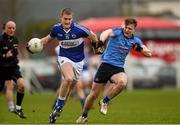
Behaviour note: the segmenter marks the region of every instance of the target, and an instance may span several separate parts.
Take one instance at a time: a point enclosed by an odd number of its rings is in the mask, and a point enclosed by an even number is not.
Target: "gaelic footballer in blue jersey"
[[[41,39],[41,43],[45,44],[55,38],[59,41],[59,46],[60,48],[58,54],[58,63],[60,68],[59,68],[62,73],[63,77],[59,91],[59,96],[57,100],[56,107],[55,105],[54,109],[50,115],[50,123],[55,123],[56,119],[56,116],[59,116],[63,108],[66,99],[72,88],[73,84],[77,83],[77,79],[78,80],[80,75],[83,68],[84,50],[84,43],[83,38],[88,38],[93,42],[97,42],[97,36],[93,32],[86,28],[74,22],[73,21],[73,12],[70,8],[66,8],[62,10],[60,14],[60,23],[54,25],[50,33],[45,37]]]
[[[118,28],[110,29],[103,31],[100,36],[100,40],[103,42],[107,40],[108,41],[107,46],[102,56],[102,63],[98,69],[98,70],[95,76],[93,85],[90,93],[87,97],[85,103],[82,115],[75,121],[78,123],[83,123],[87,121],[88,113],[92,106],[94,101],[103,89],[108,81],[112,82],[111,83],[111,84],[107,90],[107,92],[103,99],[99,101],[100,108],[100,112],[104,115],[108,114],[107,113],[107,107],[110,100],[116,96],[126,87],[127,83],[127,76],[125,73],[124,69],[124,65],[126,57],[131,49],[135,49],[137,51],[141,53],[145,56],[150,57],[151,55],[151,51],[144,45],[143,44],[140,38],[134,35],[133,34],[137,25],[137,21],[132,18],[128,18],[124,20],[122,27]]]

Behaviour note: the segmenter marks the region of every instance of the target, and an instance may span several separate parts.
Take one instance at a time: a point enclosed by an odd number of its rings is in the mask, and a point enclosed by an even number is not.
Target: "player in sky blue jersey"
[[[110,80],[111,84],[107,90],[106,94],[103,99],[101,99],[99,103],[100,107],[100,112],[105,115],[107,114],[107,107],[110,100],[116,96],[126,87],[127,83],[127,75],[126,75],[123,67],[125,62],[126,57],[131,49],[135,49],[135,50],[140,52],[141,53],[145,56],[150,57],[151,55],[151,51],[144,45],[143,44],[140,38],[134,35],[133,34],[137,25],[137,21],[135,19],[131,18],[126,18],[123,23],[122,28],[119,28],[109,29],[101,33],[100,38],[102,42],[108,41],[107,46],[102,56],[102,62],[95,76],[93,86],[92,86],[90,94],[87,96],[83,110],[83,112],[81,116],[75,121],[78,123],[83,123],[87,121],[88,113],[92,106],[94,101],[100,93],[104,88],[107,82]]]
[[[83,38],[89,38],[93,43],[98,42],[97,35],[90,30],[74,22],[73,21],[73,12],[70,8],[61,9],[60,18],[61,23],[55,24],[50,33],[45,37],[41,39],[41,43],[45,44],[55,38],[59,41],[59,45],[60,47],[58,55],[58,62],[59,68],[63,76],[63,78],[59,91],[59,96],[57,100],[56,104],[51,114],[50,115],[50,123],[55,123],[56,119],[56,117],[60,115],[64,106],[66,100],[69,94],[71,89],[73,88],[74,84],[76,84],[79,77],[83,68],[84,50],[84,45]]]

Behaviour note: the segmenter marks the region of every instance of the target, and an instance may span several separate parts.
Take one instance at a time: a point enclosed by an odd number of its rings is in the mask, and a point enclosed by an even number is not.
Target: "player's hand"
[[[32,54],[34,54],[29,48],[29,46],[26,46],[27,51]]]
[[[95,54],[102,54],[104,52],[105,48],[104,43],[101,41],[97,41],[99,42],[94,42],[96,43],[92,42],[93,49]]]
[[[100,46],[102,47],[98,47],[95,51],[96,54],[102,54],[103,53],[105,49],[104,46]]]
[[[13,54],[11,50],[7,51],[7,53],[5,55],[6,58],[9,58],[13,56]]]

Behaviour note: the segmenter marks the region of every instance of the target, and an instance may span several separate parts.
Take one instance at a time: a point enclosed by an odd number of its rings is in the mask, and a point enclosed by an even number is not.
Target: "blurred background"
[[[143,40],[144,43],[152,50],[153,56],[152,58],[145,58],[135,52],[132,51],[128,57],[125,68],[129,77],[129,81],[127,89],[144,88],[180,88],[180,15],[179,11],[180,5],[180,0],[0,0],[0,25],[1,25],[8,20],[14,20],[17,24],[17,36],[21,42],[19,46],[20,56],[20,63],[24,78],[26,81],[26,87],[29,92],[49,90],[56,90],[59,85],[59,81],[61,78],[56,62],[56,56],[54,48],[58,45],[58,41],[54,41],[45,46],[44,51],[41,53],[32,55],[27,52],[25,48],[27,41],[34,37],[41,38],[48,34],[51,28],[54,24],[59,22],[59,13],[62,8],[68,7],[72,8],[75,13],[74,20],[89,28],[98,34],[106,29],[120,26],[122,21],[125,17],[135,17],[139,23],[137,33]],[[89,41],[86,40],[86,47],[90,47]],[[88,52],[93,56],[92,51]]]

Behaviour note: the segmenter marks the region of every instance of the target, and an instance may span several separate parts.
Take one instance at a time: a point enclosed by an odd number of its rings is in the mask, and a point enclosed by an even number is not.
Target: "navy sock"
[[[83,112],[82,117],[86,118],[87,116],[88,118],[88,113],[87,112]]]
[[[82,107],[83,108],[85,101],[85,99],[80,99],[80,100]]]
[[[111,99],[107,96],[105,96],[103,100],[103,103],[108,103],[110,100]]]
[[[55,108],[58,107],[61,109],[62,109],[65,103],[65,100],[57,99],[56,105]]]

